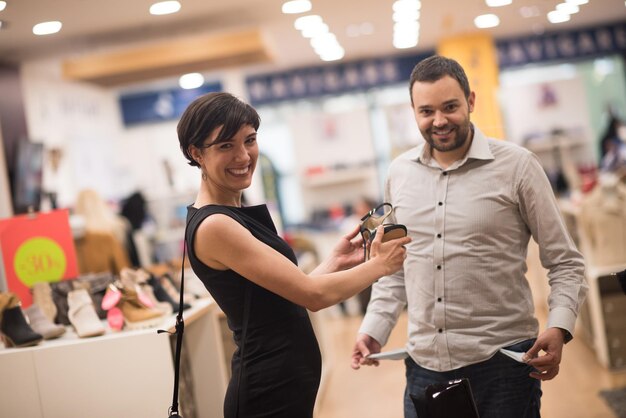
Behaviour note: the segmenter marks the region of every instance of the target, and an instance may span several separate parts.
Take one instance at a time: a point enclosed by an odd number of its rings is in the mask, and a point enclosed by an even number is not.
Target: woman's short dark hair
[[[206,94],[194,100],[186,109],[181,117],[177,126],[177,131],[181,150],[191,165],[199,167],[198,163],[193,159],[189,151],[190,146],[202,147],[205,141],[215,129],[223,126],[222,130],[213,143],[225,142],[230,139],[245,125],[252,125],[256,131],[260,125],[260,117],[253,107],[229,93],[223,92]]]
[[[465,97],[469,99],[470,91],[470,86],[465,72],[461,65],[456,60],[437,55],[433,55],[419,62],[413,69],[410,77],[409,92],[411,99],[413,105],[412,88],[415,82],[434,82],[446,76],[449,76],[457,80],[464,93]]]

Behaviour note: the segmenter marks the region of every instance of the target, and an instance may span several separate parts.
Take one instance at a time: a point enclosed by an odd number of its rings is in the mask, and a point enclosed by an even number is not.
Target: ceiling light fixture
[[[571,3],[561,3],[556,6],[556,10],[571,15],[579,12],[579,6],[575,4]]]
[[[204,84],[204,78],[202,74],[198,73],[190,73],[182,75],[179,79],[179,86],[184,89],[194,89],[200,87]]]
[[[499,7],[511,4],[512,2],[512,0],[486,0],[486,2],[487,6],[492,7]]]
[[[323,24],[323,19],[318,15],[306,15],[308,16],[303,16],[296,19],[294,23],[294,27],[298,30],[303,30],[310,27],[318,25]]]
[[[164,1],[155,3],[151,5],[149,10],[151,15],[165,15],[175,13],[181,9],[181,4],[177,1],[173,0],[171,1]]]
[[[35,35],[46,35],[53,34],[59,32],[62,27],[62,23],[58,21],[50,21],[48,22],[44,22],[34,25],[32,30]]]
[[[297,18],[294,22],[294,27],[301,31],[301,35],[306,38],[310,38],[310,43],[314,50],[320,57],[323,61],[333,61],[341,59],[345,56],[345,51],[338,42],[335,35],[331,33],[328,26],[319,15],[308,15]]]
[[[500,24],[500,20],[497,15],[493,14],[486,14],[478,16],[474,19],[474,23],[476,27],[482,29],[495,27]]]
[[[6,8],[7,4],[7,2],[5,1],[0,1],[0,11],[2,11]]]
[[[554,24],[558,23],[562,23],[570,20],[570,15],[566,13],[561,12],[557,10],[555,10],[548,13],[547,17],[550,22]]]
[[[392,6],[393,14],[392,18],[394,22],[393,46],[398,49],[402,49],[411,48],[417,46],[419,39],[419,33],[420,25],[419,20],[420,18],[421,0],[396,0]]]
[[[312,8],[311,2],[308,0],[293,0],[285,2],[282,6],[282,13],[287,14],[297,14],[307,12],[311,10]]]

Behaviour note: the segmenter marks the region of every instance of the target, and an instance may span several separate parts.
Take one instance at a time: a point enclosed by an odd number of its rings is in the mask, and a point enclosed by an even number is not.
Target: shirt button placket
[[[445,279],[444,248],[445,216],[446,200],[449,177],[448,172],[442,171],[437,179],[436,186],[435,227],[433,238],[434,242],[433,274],[434,278],[434,295],[436,299],[433,301],[434,305],[434,326],[437,334],[443,337],[437,339],[438,353],[447,353],[447,342],[445,336],[445,304],[441,303],[445,294]]]

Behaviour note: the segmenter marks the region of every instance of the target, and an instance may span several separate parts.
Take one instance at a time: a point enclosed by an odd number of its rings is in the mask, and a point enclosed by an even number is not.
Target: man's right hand
[[[351,365],[352,369],[358,370],[362,364],[363,365],[372,366],[370,365],[378,366],[379,362],[376,360],[369,359],[365,356],[375,353],[379,353],[381,350],[381,344],[371,336],[362,333],[358,335],[353,349]]]

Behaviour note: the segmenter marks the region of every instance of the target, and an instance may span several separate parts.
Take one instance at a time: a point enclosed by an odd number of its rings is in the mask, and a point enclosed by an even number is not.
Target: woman
[[[362,252],[356,229],[339,241],[329,258],[308,275],[298,269],[293,251],[278,235],[265,205],[246,207],[241,206],[242,191],[250,186],[258,157],[257,134],[260,118],[252,107],[227,93],[210,93],[197,99],[187,108],[178,124],[178,134],[181,150],[191,165],[200,168],[202,175],[201,185],[195,202],[188,210],[186,242],[191,265],[226,315],[237,346],[232,362],[232,377],[227,390],[224,408],[224,418],[246,417],[311,418],[320,378],[321,361],[319,349],[306,309],[314,311],[330,306],[364,289],[379,277],[395,272],[400,268],[405,257],[404,245],[410,241],[407,237],[381,244],[381,232],[371,245],[372,259],[360,265]]]

